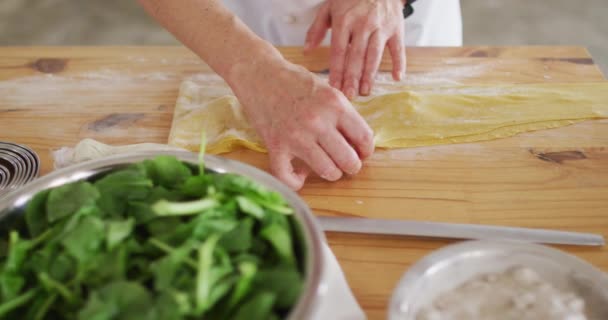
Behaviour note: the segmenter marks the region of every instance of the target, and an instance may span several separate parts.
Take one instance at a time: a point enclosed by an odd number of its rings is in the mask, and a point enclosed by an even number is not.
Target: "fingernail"
[[[361,167],[361,163],[359,163],[356,167],[352,168],[346,172],[349,176],[353,176],[357,174],[360,171]]]
[[[310,41],[306,41],[304,47],[304,51],[306,51],[310,50]]]
[[[356,94],[354,89],[351,87],[346,90],[346,95],[348,99],[352,99],[355,95]]]
[[[370,88],[368,83],[363,83],[361,87],[361,91],[363,95],[369,95],[370,93]]]
[[[340,171],[333,171],[321,175],[321,179],[322,178],[329,181],[334,181],[339,180],[342,176],[342,172]]]

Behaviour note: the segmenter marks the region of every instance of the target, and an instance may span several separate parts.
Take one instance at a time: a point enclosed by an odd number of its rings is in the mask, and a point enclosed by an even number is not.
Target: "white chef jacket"
[[[223,0],[224,4],[259,36],[277,46],[303,46],[307,31],[314,19],[317,10],[324,0]],[[459,0],[419,0],[411,4],[415,12],[405,20],[404,42],[406,46],[462,46],[462,24]],[[330,45],[330,33],[321,44]]]

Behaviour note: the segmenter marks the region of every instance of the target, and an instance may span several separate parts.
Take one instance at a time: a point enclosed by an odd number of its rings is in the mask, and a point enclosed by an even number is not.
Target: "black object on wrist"
[[[403,13],[404,19],[408,17],[414,13],[414,9],[411,5],[417,0],[407,0],[405,4],[403,9]]]

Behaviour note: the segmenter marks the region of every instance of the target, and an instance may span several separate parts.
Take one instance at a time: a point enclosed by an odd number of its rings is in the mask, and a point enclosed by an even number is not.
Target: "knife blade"
[[[467,224],[415,221],[411,220],[381,219],[375,219],[348,217],[337,217],[317,216],[319,223],[324,231],[390,235],[397,235],[442,238],[455,239],[502,240],[551,244],[562,244],[588,246],[603,246],[605,242],[603,235],[586,233],[562,231],[543,229]]]

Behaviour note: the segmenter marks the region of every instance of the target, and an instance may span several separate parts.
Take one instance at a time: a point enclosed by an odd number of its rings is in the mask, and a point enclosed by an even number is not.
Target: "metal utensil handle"
[[[413,221],[409,220],[377,219],[342,217],[325,217],[317,216],[318,220],[324,231],[332,231],[352,233],[358,233],[413,236],[460,239],[485,239],[519,241],[550,244],[563,244],[593,246],[603,246],[605,242],[603,236],[595,234],[542,229],[466,224],[430,222]]]

